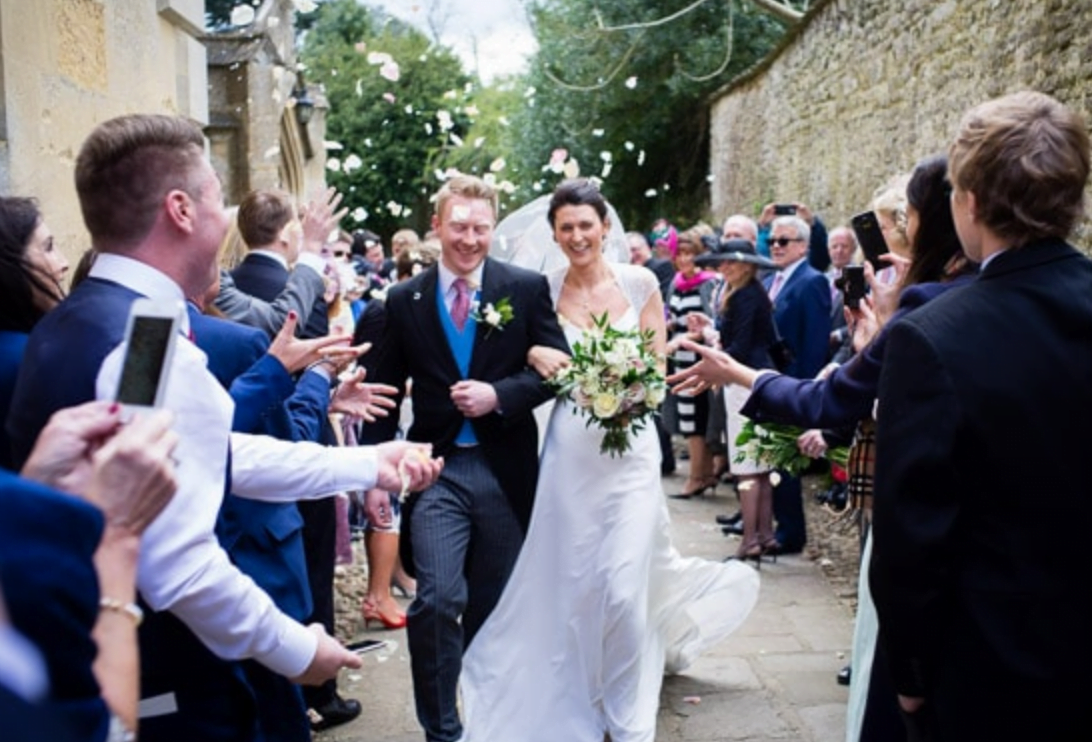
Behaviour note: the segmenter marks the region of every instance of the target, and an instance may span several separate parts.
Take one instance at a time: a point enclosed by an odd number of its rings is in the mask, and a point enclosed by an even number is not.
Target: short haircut
[[[552,228],[555,224],[556,211],[565,206],[576,206],[587,205],[593,207],[601,221],[606,221],[608,217],[607,203],[597,185],[588,178],[574,178],[564,180],[555,188],[548,207],[547,218]]]
[[[367,229],[358,229],[352,233],[350,251],[351,255],[365,256],[368,249],[372,243],[381,243],[381,239],[379,235]]]
[[[134,114],[113,118],[98,125],[84,142],[77,157],[75,169],[75,182],[84,222],[97,249],[125,248],[138,244],[151,230],[166,194],[172,190],[182,190],[195,199],[201,196],[199,169],[204,159],[204,138],[200,127],[193,121],[178,116]]]
[[[1052,97],[1038,92],[1023,91],[992,100],[973,108],[964,115],[957,135],[949,150],[949,178],[957,189],[975,194],[976,216],[992,232],[1016,246],[1047,237],[1065,238],[1084,215],[1084,190],[1089,174],[1089,135],[1083,118]]]
[[[647,237],[643,233],[636,231],[629,231],[625,233],[627,241],[634,239],[639,239],[643,244],[647,248],[651,248]]]
[[[237,216],[237,222],[240,234],[249,249],[263,248],[277,241],[285,226],[298,217],[292,196],[285,192],[277,190],[257,190],[248,193],[239,206]]]
[[[391,243],[392,249],[403,247],[411,247],[420,243],[420,238],[414,229],[405,228],[397,231],[391,236]]]
[[[753,218],[743,214],[734,214],[727,217],[722,224],[721,233],[727,230],[729,223],[736,222],[745,224],[750,234],[749,240],[753,243],[757,240],[758,228],[757,224]]]
[[[489,202],[495,218],[498,208],[498,195],[494,188],[481,179],[471,175],[459,174],[447,180],[437,193],[435,199],[435,213],[438,218],[443,216],[444,208],[447,202],[454,196],[475,200],[484,200]]]
[[[810,243],[811,230],[806,221],[799,217],[794,215],[783,215],[775,218],[771,224],[771,232],[778,227],[788,227],[793,229],[797,237],[806,243]]]

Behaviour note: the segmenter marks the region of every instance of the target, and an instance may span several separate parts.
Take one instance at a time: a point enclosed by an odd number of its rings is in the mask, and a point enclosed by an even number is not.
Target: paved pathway
[[[835,683],[836,672],[845,665],[852,634],[852,614],[827,582],[818,566],[804,556],[787,556],[761,565],[762,587],[757,607],[739,631],[696,662],[685,674],[664,679],[657,735],[658,742],[746,741],[840,742],[844,737],[844,718],[847,689]],[[360,699],[365,711],[355,722],[316,736],[316,742],[421,742],[424,738],[415,720],[404,631],[375,631],[368,635],[389,639],[393,645],[391,653],[366,655],[364,670],[347,674],[341,680],[343,695]],[[716,513],[733,510],[736,500],[723,485],[716,496],[686,501],[670,500],[675,545],[684,554],[719,559],[734,550],[737,541],[726,539],[712,522]],[[664,479],[666,492],[679,491],[683,481],[677,476]]]

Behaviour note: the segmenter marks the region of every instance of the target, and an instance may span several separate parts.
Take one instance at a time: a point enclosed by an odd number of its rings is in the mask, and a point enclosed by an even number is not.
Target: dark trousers
[[[781,481],[773,491],[773,510],[776,521],[776,538],[783,547],[789,550],[797,550],[803,547],[806,542],[806,525],[803,504],[801,482],[799,478],[786,475],[781,471]]]
[[[304,521],[303,535],[308,577],[313,603],[313,612],[303,623],[321,623],[330,635],[334,635],[334,607],[333,584],[336,550],[336,508],[335,499],[331,497],[317,500],[299,502],[298,507]],[[315,708],[326,705],[334,700],[337,688],[336,679],[332,679],[319,686],[304,686],[303,693],[308,707]]]
[[[458,449],[447,457],[442,476],[434,486],[417,496],[412,508],[409,530],[417,579],[417,595],[408,612],[407,634],[418,718],[430,742],[453,742],[463,734],[455,702],[463,652],[497,603],[514,566],[524,535],[508,500],[495,478],[480,448]]]
[[[262,742],[311,742],[311,730],[300,686],[295,685],[286,678],[250,659],[242,663],[243,672],[257,700],[257,719],[261,734]]]

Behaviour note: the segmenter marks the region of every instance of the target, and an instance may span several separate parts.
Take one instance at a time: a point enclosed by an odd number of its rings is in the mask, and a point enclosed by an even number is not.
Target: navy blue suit
[[[96,378],[105,356],[123,340],[130,305],[141,295],[112,281],[89,277],[79,284],[65,300],[41,319],[31,334],[23,360],[7,425],[17,466],[22,464],[50,416],[59,409],[94,400]],[[142,698],[175,692],[179,713],[141,720],[142,740],[252,740],[258,737],[254,701],[239,664],[216,657],[173,613],[146,610],[145,620],[139,629]]]
[[[299,503],[298,509],[304,520],[304,544],[313,609],[306,622],[321,622],[330,634],[334,633],[333,579],[336,556],[336,506],[333,497]],[[232,273],[237,289],[271,303],[284,290],[290,274],[281,262],[267,255],[251,252]],[[316,300],[306,323],[298,333],[300,337],[311,338],[328,335],[328,308],[321,295]],[[319,688],[305,688],[305,696],[309,706],[322,707],[333,701],[336,693],[336,682],[331,680]],[[336,443],[335,435],[327,421],[311,440],[332,445]]]
[[[263,331],[200,314],[192,304],[188,310],[196,344],[209,355],[209,370],[228,391],[236,405],[232,430],[249,433],[262,432],[284,440],[313,440],[326,417],[330,392],[329,383],[317,374],[305,374],[297,386],[280,361],[266,353],[270,341]],[[215,533],[235,564],[265,590],[282,611],[302,622],[313,610],[303,546],[303,519],[295,503],[262,502],[229,495],[224,501]],[[308,740],[312,736],[300,688],[256,662],[246,661],[242,667],[258,701],[258,721],[266,741]]]
[[[3,330],[0,334],[0,428],[2,428],[7,417],[24,351],[29,336],[25,333]],[[10,470],[15,468],[11,460],[11,446],[6,430],[0,429],[0,467]]]
[[[52,690],[42,709],[77,740],[103,740],[106,735],[109,715],[91,668],[98,649],[90,635],[99,613],[99,587],[92,560],[103,531],[103,514],[90,504],[0,470],[0,580],[11,623],[43,653]],[[3,715],[3,739],[16,736],[8,727],[9,721],[19,721]],[[54,739],[41,730],[35,739]]]
[[[825,365],[829,350],[830,316],[832,299],[828,279],[805,261],[799,265],[781,287],[774,301],[774,318],[779,334],[792,351],[793,360],[784,370],[787,375],[802,378],[814,377]],[[777,522],[777,539],[788,551],[798,551],[806,541],[806,527],[799,478],[786,476],[774,490],[774,511]],[[766,278],[766,289],[770,289],[775,273]]]
[[[899,308],[872,342],[848,362],[836,369],[824,380],[797,379],[788,375],[764,374],[756,380],[751,395],[740,412],[756,422],[773,422],[809,428],[834,428],[854,424],[861,419],[870,418],[877,393],[889,329],[897,320],[946,291],[967,285],[973,277],[964,276],[945,283],[925,283],[909,287],[900,294]]]

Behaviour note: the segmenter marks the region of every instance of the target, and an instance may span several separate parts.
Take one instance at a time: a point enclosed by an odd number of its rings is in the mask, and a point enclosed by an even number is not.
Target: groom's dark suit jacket
[[[478,322],[468,378],[493,384],[499,400],[499,410],[471,421],[475,434],[502,488],[506,492],[524,529],[529,522],[538,471],[537,427],[531,410],[551,396],[551,392],[525,360],[532,345],[544,345],[568,351],[568,345],[558,323],[545,276],[487,258],[483,267],[480,306],[508,299],[514,312],[511,320],[500,329]],[[437,297],[439,269],[435,266],[390,289],[387,299],[387,323],[376,353],[374,381],[391,384],[404,390],[406,378],[412,378],[413,423],[408,435],[410,440],[434,443],[434,455],[448,455],[465,418],[452,403],[450,387],[462,378],[441,323]],[[393,438],[398,419],[394,415],[378,423],[387,441]]]
[[[1092,519],[1092,492],[1088,436],[1080,430],[1092,417],[1092,262],[1062,241],[1047,241],[1000,253],[963,289],[943,294],[898,322],[890,329],[879,388],[873,555],[870,582],[897,691],[931,699],[943,725],[940,739],[1078,739],[1088,730],[1087,674],[1092,663],[1092,635],[1087,628],[1087,605],[1092,599],[1092,552],[1078,534]]]

